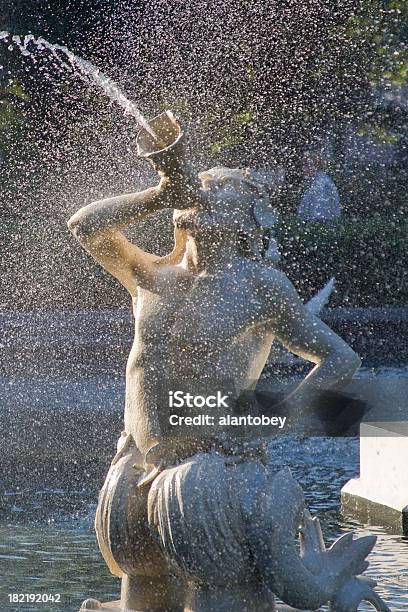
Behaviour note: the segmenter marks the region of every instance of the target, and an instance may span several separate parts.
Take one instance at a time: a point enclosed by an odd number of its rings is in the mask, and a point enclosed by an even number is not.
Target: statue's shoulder
[[[276,268],[260,264],[259,263],[257,273],[255,276],[257,282],[257,286],[260,291],[264,291],[268,293],[280,291],[286,291],[293,286],[284,272]]]
[[[292,316],[294,309],[298,312],[301,302],[295,288],[285,273],[278,269],[266,267],[260,274],[256,281],[256,294],[259,301],[263,304],[266,311],[270,317]]]

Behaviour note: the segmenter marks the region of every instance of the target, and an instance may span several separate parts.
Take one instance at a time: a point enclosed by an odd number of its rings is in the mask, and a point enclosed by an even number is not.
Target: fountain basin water
[[[55,507],[39,519],[34,507],[36,501],[42,503],[46,496],[39,493],[31,492],[31,509],[26,506],[24,512],[15,512],[6,520],[0,520],[0,563],[2,579],[2,593],[15,592],[29,592],[33,589],[49,593],[61,593],[61,602],[41,606],[42,612],[77,610],[84,599],[91,595],[104,601],[116,600],[120,583],[108,571],[100,557],[96,543],[92,524],[95,507],[85,505],[77,516],[72,510],[73,499],[81,496],[80,489],[69,488],[59,495],[60,504],[64,507],[64,514],[59,513]],[[313,512],[317,514],[322,522],[325,535],[330,540],[351,528],[358,535],[373,533],[378,536],[378,543],[370,558],[369,575],[379,581],[379,592],[394,612],[404,612],[408,606],[408,541],[399,535],[394,535],[378,526],[368,526],[358,521],[347,522],[339,512],[339,489],[346,480],[358,473],[358,440],[351,439],[311,439],[296,443],[292,440],[284,439],[274,441],[270,448],[270,455],[273,465],[289,465],[306,492],[307,500]],[[38,605],[27,605],[23,608],[29,612],[38,612]],[[22,609],[7,605],[7,600],[1,609],[10,610]],[[15,507],[19,505],[22,495],[15,495],[14,500]]]

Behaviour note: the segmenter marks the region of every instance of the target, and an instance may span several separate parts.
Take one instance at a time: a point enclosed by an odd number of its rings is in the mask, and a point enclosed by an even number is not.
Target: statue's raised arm
[[[308,408],[326,391],[340,391],[349,383],[360,366],[361,362],[360,358],[346,342],[313,313],[311,308],[303,304],[297,292],[287,276],[277,269],[265,268],[260,275],[258,292],[268,303],[268,318],[267,327],[274,337],[290,351],[316,365],[311,371],[284,401],[292,419],[303,419],[306,413],[310,415],[306,419],[312,428],[319,425]],[[317,436],[322,432],[316,431]],[[309,433],[313,435],[313,428]]]
[[[69,228],[81,244],[101,265],[124,285],[131,295],[136,295],[138,285],[153,289],[156,271],[153,263],[157,258],[132,244],[120,230],[134,223],[163,208],[166,202],[165,193],[165,180],[162,179],[159,185],[141,192],[129,194],[94,202],[79,210],[68,222]]]
[[[175,250],[171,257],[161,258],[142,250],[128,240],[121,230],[142,220],[160,210],[174,208],[181,209],[190,207],[193,203],[194,185],[186,180],[188,174],[184,168],[180,181],[181,172],[177,165],[177,158],[174,154],[174,140],[182,136],[176,132],[180,129],[170,113],[159,115],[161,139],[156,147],[164,147],[157,156],[151,154],[154,143],[139,139],[139,154],[150,160],[160,176],[160,182],[155,186],[139,192],[126,194],[94,202],[78,210],[68,221],[68,227],[81,244],[101,265],[124,285],[133,297],[136,293],[138,286],[154,290],[157,276],[157,263],[174,262],[182,252],[184,243],[182,233],[178,231]],[[166,154],[166,137],[172,146],[171,164]],[[144,154],[143,144],[149,147],[149,154]]]

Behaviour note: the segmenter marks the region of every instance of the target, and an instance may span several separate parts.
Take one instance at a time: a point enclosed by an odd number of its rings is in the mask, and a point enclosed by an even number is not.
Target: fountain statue
[[[348,533],[326,550],[318,521],[306,511],[303,495],[287,468],[272,474],[265,467],[265,438],[272,433],[268,426],[251,426],[246,392],[254,390],[275,339],[291,351],[316,365],[289,395],[272,407],[283,423],[290,422],[297,432],[315,431],[323,424],[310,408],[321,393],[345,387],[361,363],[351,348],[304,305],[289,280],[276,266],[275,248],[269,249],[268,239],[273,216],[268,199],[268,188],[260,174],[249,170],[213,168],[196,176],[184,157],[184,134],[171,112],[164,112],[139,132],[137,143],[139,156],[149,160],[160,176],[159,184],[146,190],[95,202],[79,210],[69,221],[69,228],[85,249],[130,292],[134,302],[135,338],[127,364],[124,430],[100,495],[96,518],[96,529],[100,550],[111,572],[122,579],[121,603],[103,604],[92,598],[83,602],[82,609],[116,609],[140,611],[275,611],[275,595],[290,607],[313,610],[327,603],[336,612],[355,611],[363,599],[379,610],[388,609],[374,590],[375,582],[360,575],[368,568],[366,557],[376,542],[372,536],[355,539]],[[155,212],[174,208],[174,250],[164,258],[145,252],[129,241],[122,231]],[[300,525],[300,552],[294,541]],[[234,417],[246,425],[234,428]]]

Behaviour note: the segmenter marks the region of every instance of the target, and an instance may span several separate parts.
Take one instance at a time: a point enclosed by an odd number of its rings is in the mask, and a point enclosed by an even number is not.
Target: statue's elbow
[[[353,372],[353,373],[357,371],[361,366],[362,362],[360,357],[354,350],[349,347],[348,349],[347,356],[347,362],[348,366]]]
[[[344,378],[350,378],[357,372],[361,365],[361,359],[357,353],[353,349],[347,345],[345,345],[337,352],[336,357],[337,366],[339,373]]]
[[[79,223],[79,221],[77,217],[77,214],[74,214],[67,222],[67,226],[70,232],[74,234]]]
[[[83,220],[84,215],[83,214],[83,208],[81,208],[78,210],[71,216],[67,222],[68,229],[72,232],[76,230]]]
[[[86,217],[83,213],[83,209],[80,209],[68,220],[67,225],[69,230],[76,238],[80,240],[82,238],[87,236],[89,232],[89,223],[87,223]]]

